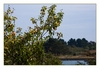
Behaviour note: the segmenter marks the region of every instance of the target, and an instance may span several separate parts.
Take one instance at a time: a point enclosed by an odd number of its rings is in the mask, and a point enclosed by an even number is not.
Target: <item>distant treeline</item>
[[[63,39],[62,39],[51,38],[44,43],[44,48],[46,53],[53,53],[55,55],[64,55],[68,54],[73,55],[77,55],[84,54],[82,53],[90,50],[96,50],[96,42],[92,41],[89,41],[84,38],[80,39],[81,38],[75,39],[72,38],[68,40],[70,41],[67,42]]]

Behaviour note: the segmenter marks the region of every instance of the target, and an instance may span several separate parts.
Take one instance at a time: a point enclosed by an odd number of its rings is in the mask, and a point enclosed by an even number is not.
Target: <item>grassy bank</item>
[[[80,55],[76,56],[68,55],[64,55],[66,56],[57,56],[59,59],[64,60],[84,60],[91,59],[95,59],[95,57],[91,56],[84,56]]]

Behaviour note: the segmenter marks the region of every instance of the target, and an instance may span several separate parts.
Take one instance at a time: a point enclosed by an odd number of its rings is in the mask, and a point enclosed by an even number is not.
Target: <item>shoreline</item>
[[[96,59],[94,58],[58,58],[61,60],[85,60],[92,59]]]
[[[78,56],[72,56],[68,57],[64,56],[59,56],[57,57],[61,60],[85,60],[92,59],[96,59],[96,57],[90,56],[80,56],[82,57]]]

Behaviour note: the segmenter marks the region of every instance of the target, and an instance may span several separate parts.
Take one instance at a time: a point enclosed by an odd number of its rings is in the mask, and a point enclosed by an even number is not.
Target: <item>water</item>
[[[82,60],[62,60],[62,64],[65,65],[76,65],[80,63],[86,65],[88,65],[86,61]]]

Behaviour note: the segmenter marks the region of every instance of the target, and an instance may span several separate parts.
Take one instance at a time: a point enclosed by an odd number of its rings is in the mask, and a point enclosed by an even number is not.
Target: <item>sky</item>
[[[63,38],[61,39],[65,39],[63,40],[67,41],[71,38],[77,39],[78,38],[85,38],[89,41],[96,41],[96,5],[94,4],[55,4],[57,5],[56,10],[56,12],[58,12],[62,9],[64,10],[61,10],[65,13],[64,14],[63,20],[61,24],[57,29],[58,32],[62,32],[63,34]],[[39,16],[41,7],[44,6],[50,7],[53,4],[10,4],[10,7],[15,9],[14,14],[12,14],[18,18],[16,21],[16,27],[22,27],[22,31],[26,31],[28,28],[28,26],[34,27],[30,20],[31,17],[39,18],[37,17]],[[4,6],[4,11],[7,10],[8,6],[8,3],[7,6],[5,3]]]

